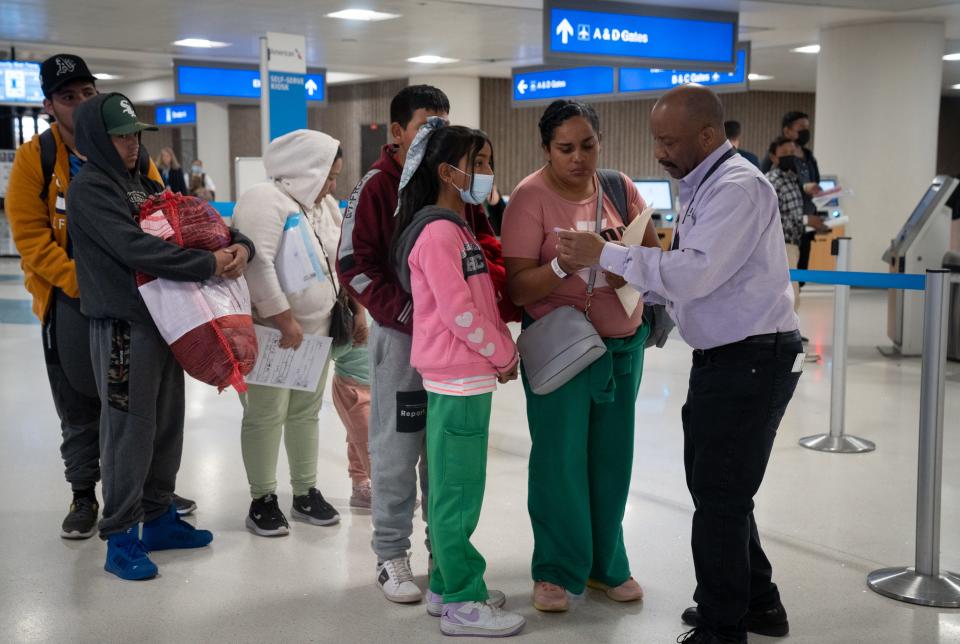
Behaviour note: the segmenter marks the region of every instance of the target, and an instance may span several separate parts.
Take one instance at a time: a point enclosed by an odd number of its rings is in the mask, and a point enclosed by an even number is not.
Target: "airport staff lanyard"
[[[719,168],[722,164],[732,157],[738,154],[736,148],[731,148],[713,164],[698,184],[691,198],[688,206],[684,213],[680,223],[681,224],[685,221],[688,214],[693,207],[699,190],[702,186]],[[680,234],[679,236],[679,223],[676,228],[676,231],[670,251],[679,249]]]

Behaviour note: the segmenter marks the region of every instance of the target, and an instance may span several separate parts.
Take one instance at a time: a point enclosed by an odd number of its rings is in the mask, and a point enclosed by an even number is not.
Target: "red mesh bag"
[[[248,389],[243,377],[252,371],[257,357],[258,347],[252,318],[249,292],[244,277],[235,280],[215,278],[202,282],[179,282],[138,273],[136,277],[139,290],[158,329],[171,348],[177,360],[187,373],[198,380],[215,386],[221,391],[230,385],[242,393]],[[204,200],[172,193],[168,190],[144,202],[138,220],[144,231],[186,248],[195,248],[213,251],[228,247],[232,236],[218,213]]]

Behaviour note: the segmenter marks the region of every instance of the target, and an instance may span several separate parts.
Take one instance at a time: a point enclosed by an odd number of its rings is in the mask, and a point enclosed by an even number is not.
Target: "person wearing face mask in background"
[[[773,168],[764,175],[777,192],[781,222],[783,229],[789,267],[794,269],[798,266],[801,240],[804,234],[802,191],[796,171],[798,161],[795,142],[782,136],[771,142],[768,153]],[[794,310],[799,311],[799,284],[795,280],[792,284],[794,292]]]
[[[185,174],[185,180],[189,189],[189,194],[203,199],[207,201],[215,201],[216,186],[209,175],[205,173],[202,161],[198,160],[194,160],[189,170],[189,174]]]
[[[797,162],[795,173],[801,186],[803,202],[803,211],[808,229],[802,237],[799,250],[798,269],[808,269],[812,242],[817,234],[830,231],[825,225],[823,216],[819,215],[812,198],[821,192],[819,167],[813,152],[806,147],[810,142],[811,138],[809,114],[799,111],[789,111],[782,117],[781,136],[795,142]],[[761,164],[761,171],[767,173],[773,167],[768,155]],[[804,287],[802,281],[797,288]]]

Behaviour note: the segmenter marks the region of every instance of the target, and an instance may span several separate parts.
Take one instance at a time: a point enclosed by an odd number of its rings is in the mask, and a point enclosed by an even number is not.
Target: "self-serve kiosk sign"
[[[183,98],[248,99],[259,99],[261,94],[261,79],[259,70],[251,65],[214,66],[204,63],[191,62],[176,62],[175,76],[177,85],[177,97]],[[303,87],[305,91],[307,101],[313,103],[325,103],[326,96],[325,91],[326,87],[325,70],[318,68],[308,68]]]
[[[719,71],[732,71],[734,66],[738,21],[737,13],[682,9],[611,2],[591,2],[571,0],[544,0],[544,62],[551,63],[584,64],[590,62],[634,64],[657,68],[707,69]]]
[[[614,84],[615,73],[613,67],[579,67],[575,68],[517,70],[513,76],[513,100],[517,103],[530,103],[568,97],[596,97],[613,94],[615,89]]]

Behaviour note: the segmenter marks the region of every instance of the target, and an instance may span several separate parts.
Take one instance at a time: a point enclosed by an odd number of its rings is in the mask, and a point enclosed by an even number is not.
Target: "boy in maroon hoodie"
[[[372,547],[377,556],[377,582],[388,600],[400,603],[420,602],[423,594],[414,582],[409,559],[419,466],[425,521],[427,489],[425,438],[427,399],[419,373],[410,366],[412,323],[412,299],[400,284],[390,261],[401,174],[408,150],[419,129],[430,116],[447,117],[450,102],[444,93],[435,87],[420,85],[404,88],[392,100],[390,110],[392,144],[384,146],[381,156],[352,192],[344,218],[336,269],[342,285],[369,311],[374,320],[369,341],[372,380],[369,444],[371,464],[373,540]],[[499,244],[482,209],[470,205],[465,215],[478,241],[484,250],[498,296],[504,291],[505,274]],[[508,298],[500,297],[501,311],[509,320],[513,315]]]

